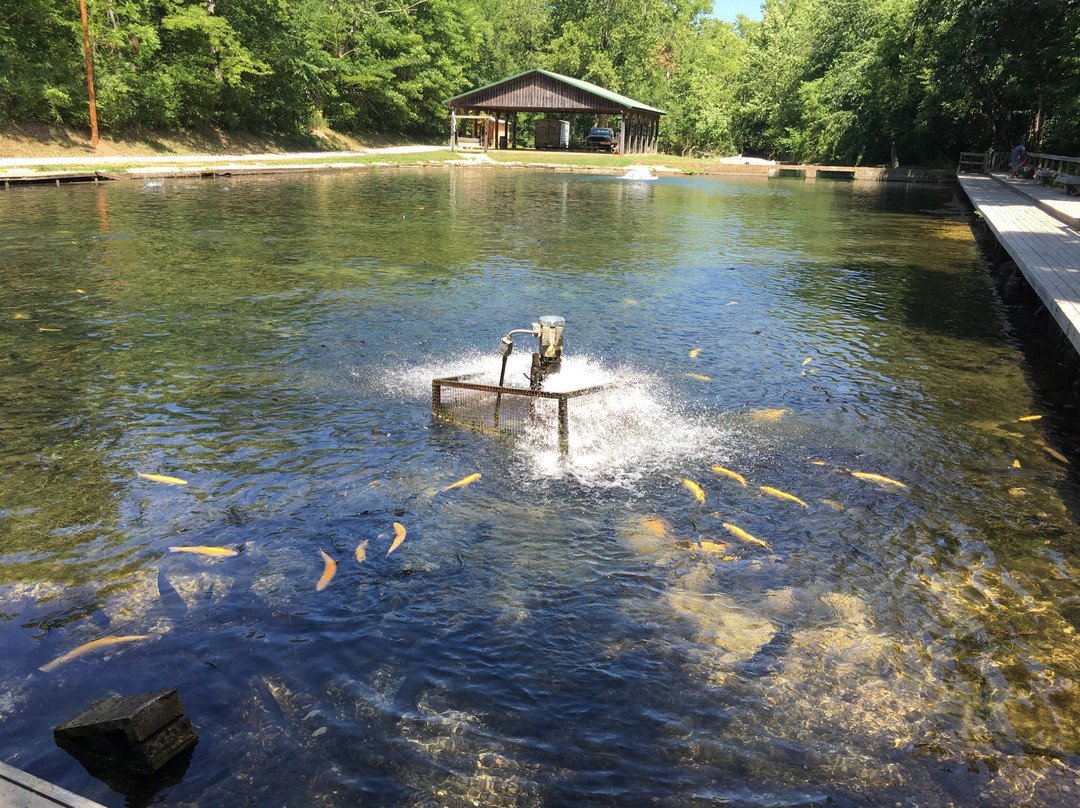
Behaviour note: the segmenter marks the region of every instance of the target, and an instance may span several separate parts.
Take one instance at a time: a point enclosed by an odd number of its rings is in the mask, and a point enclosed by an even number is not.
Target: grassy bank
[[[0,158],[77,157],[174,155],[179,156],[199,154],[243,155],[248,154],[354,150],[378,146],[395,145],[395,141],[373,137],[361,138],[328,131],[313,131],[304,135],[277,136],[230,132],[210,127],[184,132],[162,133],[136,129],[122,132],[105,132],[101,134],[97,148],[92,147],[89,131],[44,124],[0,126]]]

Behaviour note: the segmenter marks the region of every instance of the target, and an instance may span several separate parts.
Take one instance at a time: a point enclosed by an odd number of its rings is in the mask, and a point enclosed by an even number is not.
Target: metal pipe
[[[494,426],[497,430],[499,426],[501,401],[502,394],[500,389],[496,396],[496,401],[494,411]],[[509,354],[505,354],[502,359],[501,370],[498,385],[499,389],[503,387],[507,362]]]

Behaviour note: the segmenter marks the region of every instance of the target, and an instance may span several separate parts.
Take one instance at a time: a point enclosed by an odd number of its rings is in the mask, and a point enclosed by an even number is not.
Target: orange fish
[[[683,479],[682,484],[690,491],[691,491],[697,501],[703,504],[706,502],[706,495],[700,484],[688,479]]]
[[[84,654],[97,649],[114,645],[148,639],[150,635],[127,635],[123,636],[108,636],[83,644],[39,668],[40,671],[49,672],[69,661]]]
[[[886,485],[891,485],[906,489],[907,485],[899,481],[878,474],[866,472],[854,471],[849,471],[852,475],[859,479]]]
[[[764,547],[768,547],[768,543],[753,536],[743,529],[730,523],[724,522],[722,526],[739,539],[745,542],[758,545]]]
[[[402,544],[406,536],[406,529],[399,523],[395,522],[393,525],[395,532],[395,537],[390,547],[387,552],[387,556],[395,550]]]
[[[151,481],[177,485],[188,485],[187,481],[179,478],[165,475],[137,472],[138,476]]]
[[[171,546],[167,549],[174,553],[187,553],[198,554],[213,557],[233,557],[239,554],[236,550],[229,548],[209,546]]]
[[[478,480],[482,477],[481,473],[474,473],[442,489],[442,491],[447,491],[458,488],[464,487]]]
[[[808,507],[805,501],[795,496],[770,486],[759,486],[762,492],[778,498],[794,502],[803,506],[804,507]]]
[[[719,465],[713,465],[711,468],[715,474],[726,476],[740,483],[741,485],[746,486],[747,482],[744,476],[736,472]]]
[[[320,549],[319,552],[324,561],[324,570],[316,585],[316,591],[322,591],[328,586],[336,573],[337,566],[337,562],[326,553]]]
[[[731,545],[721,542],[716,542],[709,540],[700,540],[699,543],[700,548],[703,552],[710,553],[722,553],[727,551]]]

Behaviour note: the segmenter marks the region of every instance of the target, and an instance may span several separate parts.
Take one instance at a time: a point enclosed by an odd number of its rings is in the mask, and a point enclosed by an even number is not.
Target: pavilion
[[[533,69],[494,83],[458,95],[445,101],[451,110],[450,148],[455,151],[460,144],[457,132],[460,118],[479,122],[477,145],[504,148],[509,144],[516,144],[518,112],[542,113],[550,117],[584,114],[598,116],[619,116],[620,124],[617,128],[618,151],[623,154],[643,154],[656,153],[658,149],[659,122],[662,111],[585,81],[538,69]]]

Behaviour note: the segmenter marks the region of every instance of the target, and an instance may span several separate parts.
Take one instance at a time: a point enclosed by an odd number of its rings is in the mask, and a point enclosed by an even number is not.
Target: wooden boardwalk
[[[1080,216],[1080,199],[1067,197],[1061,189],[1047,189],[1030,180],[1011,180],[1006,176],[983,174],[961,174],[958,178],[960,185],[1054,318],[1075,349],[1080,353],[1080,232],[1075,228]]]
[[[7,808],[105,808],[98,803],[84,798],[0,761],[0,806]]]

